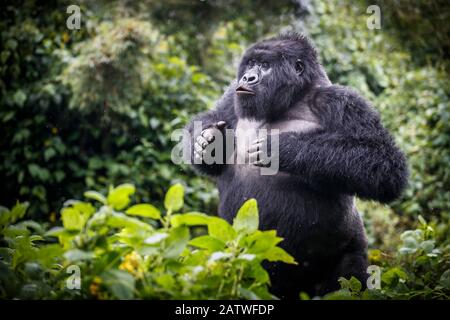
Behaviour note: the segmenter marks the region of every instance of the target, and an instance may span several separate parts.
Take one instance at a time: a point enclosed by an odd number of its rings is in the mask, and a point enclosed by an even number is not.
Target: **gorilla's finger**
[[[218,123],[217,121],[216,127],[221,130],[226,126],[226,122],[224,121],[219,121]]]
[[[249,147],[248,152],[248,153],[252,153],[258,151],[262,149],[262,144],[260,143],[256,143],[258,144],[254,144]]]
[[[259,152],[251,153],[249,156],[249,163],[252,164],[256,163],[261,157],[262,153],[262,151],[257,151]]]
[[[259,160],[254,163],[252,164],[259,167],[269,167],[270,165],[270,161],[267,162],[267,163],[262,160]]]
[[[198,143],[203,147],[201,148],[205,148],[208,144],[208,141],[203,137],[202,136],[198,136],[197,139],[197,143]]]
[[[200,144],[196,142],[194,145],[194,150],[199,153],[201,153],[203,149],[203,148]]]
[[[253,144],[256,144],[265,143],[267,139],[265,138],[259,138],[255,140],[254,139]]]
[[[195,152],[194,152],[194,156],[195,160],[202,160],[201,154],[200,156],[199,153]]]
[[[212,130],[211,130],[207,129],[209,130],[205,130],[202,132],[202,136],[209,142],[212,142],[215,138],[212,132]]]

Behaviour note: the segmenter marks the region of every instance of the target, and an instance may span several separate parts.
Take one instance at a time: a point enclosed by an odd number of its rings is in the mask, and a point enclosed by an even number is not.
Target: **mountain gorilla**
[[[254,44],[244,54],[237,73],[237,81],[232,83],[214,109],[196,116],[188,127],[191,139],[187,141],[191,152],[191,161],[199,172],[216,177],[220,196],[219,214],[230,222],[242,204],[249,198],[255,198],[258,202],[261,229],[275,229],[284,240],[280,245],[295,258],[299,265],[269,263],[265,266],[270,274],[273,294],[283,298],[297,298],[300,291],[322,295],[338,288],[338,278],[356,276],[364,285],[367,278],[367,244],[363,224],[354,204],[354,196],[388,202],[398,197],[407,183],[408,172],[405,158],[381,123],[377,112],[356,91],[331,83],[319,61],[314,47],[306,37],[295,34],[287,34]],[[219,161],[208,164],[204,160],[208,147],[224,129],[233,132],[237,147],[243,140],[254,139],[247,149],[247,163],[241,164]],[[271,154],[271,138],[263,139],[251,134],[247,129],[278,129],[278,149],[276,154],[279,170],[275,175],[263,175],[258,171],[268,164],[261,161],[263,151]],[[201,121],[201,130],[194,133],[194,121]],[[242,151],[238,148],[233,157]]]

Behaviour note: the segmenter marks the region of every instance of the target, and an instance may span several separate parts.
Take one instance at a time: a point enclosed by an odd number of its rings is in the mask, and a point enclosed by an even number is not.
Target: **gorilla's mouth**
[[[238,94],[255,95],[255,92],[252,90],[244,86],[245,85],[241,85],[236,89],[236,93]]]

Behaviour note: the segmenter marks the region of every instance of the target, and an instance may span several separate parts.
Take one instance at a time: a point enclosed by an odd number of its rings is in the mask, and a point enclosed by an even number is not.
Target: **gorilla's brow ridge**
[[[273,50],[265,49],[254,49],[248,53],[246,61],[247,60],[253,58],[257,60],[265,59],[266,60],[275,60],[279,58],[281,53],[275,52]]]

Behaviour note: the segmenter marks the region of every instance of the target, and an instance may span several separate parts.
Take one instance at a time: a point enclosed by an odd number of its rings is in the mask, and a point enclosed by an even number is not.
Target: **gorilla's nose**
[[[242,81],[246,84],[251,85],[255,84],[259,81],[259,77],[257,73],[251,72],[249,72],[243,75]]]

